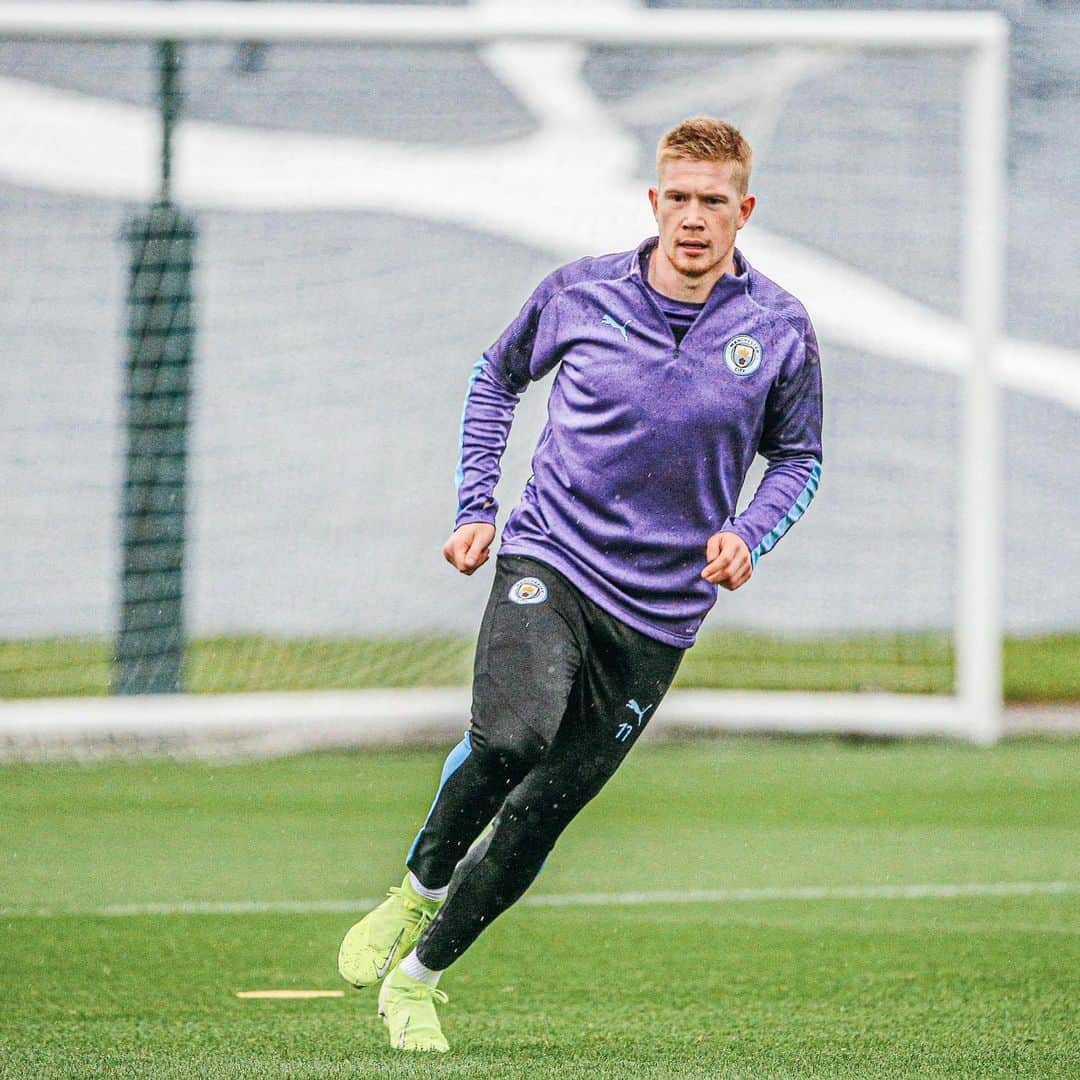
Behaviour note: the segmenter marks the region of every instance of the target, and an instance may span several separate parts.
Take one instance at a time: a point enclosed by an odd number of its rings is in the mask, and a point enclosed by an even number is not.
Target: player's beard
[[[717,267],[723,264],[726,257],[731,254],[730,249],[725,253],[715,257],[717,245],[712,242],[700,255],[690,256],[676,243],[672,254],[668,256],[674,268],[681,276],[692,279],[704,277],[715,271]]]

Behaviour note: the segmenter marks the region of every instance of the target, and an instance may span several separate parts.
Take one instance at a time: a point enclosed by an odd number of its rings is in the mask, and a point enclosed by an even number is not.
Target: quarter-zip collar
[[[702,306],[700,313],[684,334],[681,342],[677,341],[643,274],[642,265],[658,244],[659,236],[653,236],[644,240],[632,254],[628,278],[635,281],[649,305],[658,315],[671,336],[675,359],[679,358],[686,340],[705,319],[731,299],[748,294],[751,267],[738,248],[734,248],[733,259],[736,273],[723,275],[718,279]]]
[[[735,274],[726,273],[717,280],[702,307],[702,315],[707,314],[732,297],[738,295],[743,295],[749,292],[751,266],[737,247],[733,251]],[[642,269],[642,261],[658,246],[659,236],[652,236],[644,240],[633,253],[628,277],[635,279],[643,288],[647,288],[647,282],[643,280]]]

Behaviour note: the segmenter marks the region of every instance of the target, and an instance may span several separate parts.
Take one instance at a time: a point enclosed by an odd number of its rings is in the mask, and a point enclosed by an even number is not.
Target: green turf
[[[471,669],[473,638],[465,636],[433,636],[404,638],[286,640],[249,636],[194,640],[187,649],[185,687],[195,693],[378,687],[466,685]],[[763,635],[704,633],[685,659],[676,684],[683,687],[809,690],[864,690],[921,693],[949,693],[954,682],[951,646],[942,636],[927,634],[777,640]],[[0,698],[105,694],[110,693],[111,645],[99,639],[46,639],[0,642]],[[1007,639],[1004,651],[1004,690],[1008,701],[1080,701],[1080,633]]]
[[[314,1002],[241,1002],[233,992],[254,987],[335,987],[334,953],[351,916],[325,913],[106,917],[87,913],[103,905],[185,901],[318,900],[372,896],[400,876],[402,852],[425,813],[443,756],[442,750],[323,755],[231,766],[149,762],[89,766],[8,766],[0,770],[0,920],[0,1076],[93,1078],[372,1077],[548,1078],[993,1077],[1080,1075],[1080,896],[1076,894],[951,899],[775,901],[515,909],[496,922],[443,981],[452,1001],[442,1011],[454,1052],[446,1059],[400,1059],[386,1047],[370,993]],[[604,793],[572,825],[531,892],[535,894],[596,891],[943,882],[1080,882],[1080,740],[1014,741],[989,749],[933,743],[857,744],[830,740],[730,739],[638,747]],[[69,913],[27,916],[40,907]]]

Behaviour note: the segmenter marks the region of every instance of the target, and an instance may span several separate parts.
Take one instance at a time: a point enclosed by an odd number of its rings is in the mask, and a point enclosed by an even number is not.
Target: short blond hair
[[[684,120],[665,134],[658,143],[656,160],[658,175],[664,162],[670,159],[682,159],[711,162],[726,162],[731,164],[733,178],[742,195],[747,194],[752,164],[752,149],[735,125],[705,116],[696,116]]]

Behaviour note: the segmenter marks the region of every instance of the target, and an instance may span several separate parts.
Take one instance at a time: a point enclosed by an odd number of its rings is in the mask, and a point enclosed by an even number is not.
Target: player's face
[[[695,161],[676,158],[663,161],[657,188],[650,189],[649,196],[659,232],[660,247],[676,271],[685,277],[695,278],[719,271],[731,259],[737,233],[749,218],[755,203],[754,197],[741,193],[733,177],[731,163]]]

